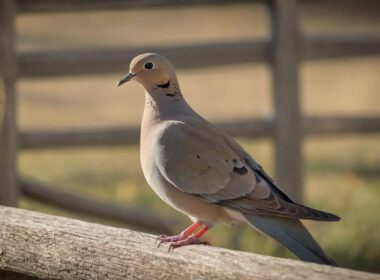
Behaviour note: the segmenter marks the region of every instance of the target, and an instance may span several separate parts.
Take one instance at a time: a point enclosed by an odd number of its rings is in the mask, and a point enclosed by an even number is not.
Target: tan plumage
[[[149,184],[164,201],[189,216],[195,223],[205,225],[207,229],[217,223],[225,222],[230,223],[239,222],[254,226],[286,246],[301,258],[310,261],[333,264],[297,219],[330,220],[339,220],[337,216],[300,205],[287,196],[254,160],[237,142],[204,119],[189,106],[183,97],[172,65],[162,56],[155,54],[143,54],[133,59],[130,66],[130,73],[120,81],[119,85],[130,80],[138,81],[146,90],[146,100],[141,133],[141,161],[144,174]],[[178,246],[186,245],[192,243],[178,244],[178,238],[182,241],[185,234],[169,239],[162,239]],[[303,242],[295,242],[291,237],[299,235],[304,238]]]

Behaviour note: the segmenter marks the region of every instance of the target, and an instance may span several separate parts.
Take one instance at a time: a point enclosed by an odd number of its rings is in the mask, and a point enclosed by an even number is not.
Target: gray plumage
[[[120,81],[119,85],[130,80],[138,81],[146,90],[146,100],[142,123],[140,148],[142,168],[148,183],[159,196],[168,204],[189,216],[193,222],[204,224],[209,228],[218,223],[244,223],[254,227],[284,245],[301,259],[307,261],[335,265],[334,261],[327,257],[317,243],[298,219],[307,219],[325,221],[336,221],[340,218],[332,214],[310,208],[296,203],[276,184],[244,149],[233,139],[204,119],[189,106],[182,94],[173,67],[168,60],[158,54],[143,54],[133,59],[130,66],[130,73]]]
[[[335,261],[327,256],[305,227],[299,220],[273,216],[266,216],[254,214],[244,214],[254,228],[270,237],[285,246],[299,258],[302,260],[322,264],[327,264],[335,266],[337,265]]]

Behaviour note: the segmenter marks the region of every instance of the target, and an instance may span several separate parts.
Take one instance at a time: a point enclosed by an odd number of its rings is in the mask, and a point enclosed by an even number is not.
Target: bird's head
[[[152,53],[145,53],[137,56],[132,60],[130,64],[129,73],[120,80],[117,85],[120,86],[125,83],[129,81],[136,81],[140,83],[148,92],[155,88],[167,88],[173,83],[177,84],[177,80],[174,68],[172,64],[164,57],[158,54]]]

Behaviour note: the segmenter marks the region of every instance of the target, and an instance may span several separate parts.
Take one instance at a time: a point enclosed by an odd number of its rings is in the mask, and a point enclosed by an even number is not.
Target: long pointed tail
[[[299,220],[280,217],[269,216],[250,214],[243,214],[249,221],[253,227],[272,238],[286,247],[302,260],[304,261],[337,266],[334,260],[333,260],[327,256],[305,227]]]

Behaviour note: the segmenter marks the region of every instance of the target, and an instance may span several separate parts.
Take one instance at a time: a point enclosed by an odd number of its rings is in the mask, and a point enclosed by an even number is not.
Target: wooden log
[[[275,279],[323,279],[380,280],[380,275],[361,272],[340,268],[303,262],[294,260],[277,258],[200,245],[189,246],[169,252],[164,244],[159,249],[155,244],[155,236],[134,231],[106,226],[14,208],[0,207],[0,270],[12,271],[44,279],[169,279],[260,279],[264,280]]]
[[[158,46],[131,48],[120,48],[76,50],[54,51],[37,51],[19,54],[18,59],[18,66],[21,77],[30,77],[51,76],[108,73],[118,71],[123,72],[128,71],[128,65],[132,58],[141,53],[148,52],[154,52],[162,54],[169,58],[177,68],[187,68],[206,67],[238,63],[257,62],[261,62],[268,59],[269,54],[266,41],[251,40],[236,42],[223,42],[207,43],[188,45]]]
[[[272,74],[273,94],[275,118],[274,124],[275,146],[275,162],[276,178],[280,183],[296,201],[302,202],[303,193],[302,184],[303,186],[302,139],[302,130],[301,123],[302,119],[300,106],[299,87],[300,36],[298,23],[297,4],[297,0],[282,1],[284,0],[274,0],[271,12],[272,19],[273,53],[272,61],[273,65]]]
[[[72,211],[96,216],[101,218],[110,219],[117,221],[122,222],[146,231],[164,234],[169,234],[178,223],[176,220],[165,220],[153,213],[150,213],[143,209],[132,207],[123,206],[119,204],[106,202],[88,198],[78,195],[61,191],[49,185],[34,181],[23,179],[19,179],[19,184],[23,195],[40,201]]]
[[[94,10],[117,9],[148,8],[179,6],[207,5],[230,4],[249,2],[269,3],[267,0],[190,0],[157,0],[153,1],[147,0],[109,0],[105,1],[101,0],[80,0],[82,1],[74,0],[32,0],[34,1],[26,0],[18,0],[18,12],[22,13],[49,12],[77,11]]]
[[[16,205],[18,196],[16,173],[17,137],[16,102],[17,104],[15,85],[17,73],[16,68],[15,51],[14,38],[15,40],[14,27],[14,23],[16,7],[14,0],[0,0],[0,79],[4,87],[5,95],[5,114],[3,126],[0,135],[0,205]]]

